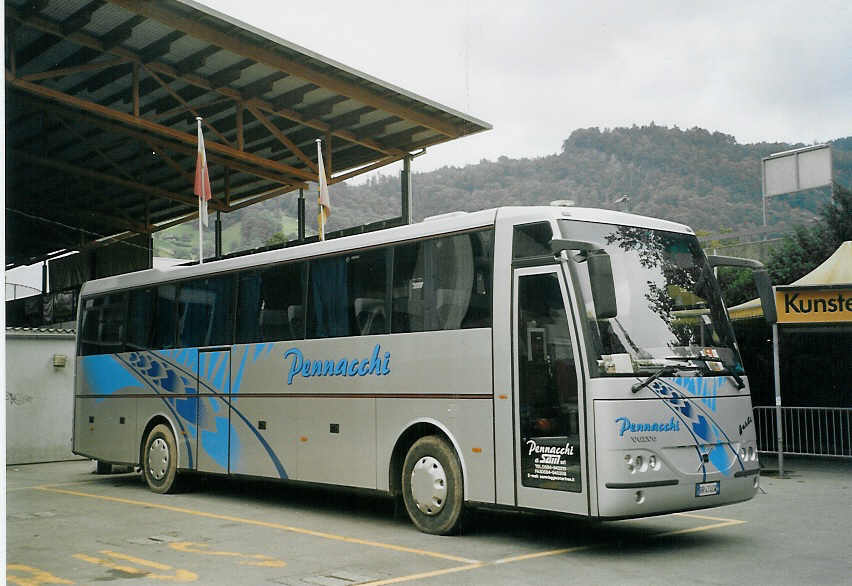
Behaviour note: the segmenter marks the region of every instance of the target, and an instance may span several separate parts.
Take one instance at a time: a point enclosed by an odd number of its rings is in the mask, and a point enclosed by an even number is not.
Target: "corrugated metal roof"
[[[60,249],[75,250],[103,237],[129,232],[150,233],[191,217],[196,205],[191,186],[195,162],[195,115],[202,115],[214,194],[210,209],[226,211],[295,190],[316,178],[316,137],[330,144],[325,163],[334,183],[369,168],[397,161],[409,152],[491,128],[489,124],[372,77],[195,3],[182,0],[5,0],[8,73],[6,77],[7,266],[21,265]]]

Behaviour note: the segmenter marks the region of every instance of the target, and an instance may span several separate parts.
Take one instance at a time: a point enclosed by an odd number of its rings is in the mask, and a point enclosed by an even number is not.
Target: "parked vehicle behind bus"
[[[440,216],[412,225],[167,270],[150,270],[88,282],[81,291],[75,396],[74,452],[108,464],[139,465],[151,490],[172,493],[190,473],[259,477],[370,489],[401,497],[414,524],[422,531],[446,535],[457,530],[464,507],[481,505],[539,510],[587,518],[615,519],[707,508],[751,499],[757,490],[759,473],[748,381],[711,265],[688,226],[605,210],[557,207],[515,207]]]

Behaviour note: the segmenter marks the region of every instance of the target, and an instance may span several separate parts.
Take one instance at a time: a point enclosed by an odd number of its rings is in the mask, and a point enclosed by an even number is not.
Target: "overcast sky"
[[[351,67],[493,124],[492,131],[434,147],[414,164],[417,171],[478,162],[482,158],[543,156],[557,152],[574,128],[655,124],[688,128],[696,126],[731,134],[741,143],[777,140],[810,143],[852,134],[852,1],[697,2],[639,2],[537,1],[489,2],[472,0],[283,2],[279,0],[200,0],[212,8]]]

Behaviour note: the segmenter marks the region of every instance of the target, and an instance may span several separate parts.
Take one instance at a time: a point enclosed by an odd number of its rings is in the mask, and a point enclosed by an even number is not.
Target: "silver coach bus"
[[[759,473],[749,388],[712,269],[691,229],[680,224],[605,210],[557,207],[517,207],[439,216],[416,224],[197,265],[121,275],[86,283],[81,292],[75,386],[74,452],[98,460],[100,470],[115,464],[138,465],[153,492],[172,493],[191,472],[258,477],[370,489],[401,496],[412,522],[423,532],[446,534],[457,530],[465,505],[532,509],[597,519],[629,518],[718,506],[753,498]]]

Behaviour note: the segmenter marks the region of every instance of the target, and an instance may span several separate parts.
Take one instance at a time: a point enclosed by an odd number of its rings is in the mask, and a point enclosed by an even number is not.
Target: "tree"
[[[845,240],[852,240],[852,190],[835,184],[834,189],[834,197],[820,209],[820,221],[815,225],[810,227],[798,226],[794,234],[785,238],[779,248],[773,250],[767,265],[774,284],[788,284],[807,274],[828,258]]]
[[[777,285],[786,285],[809,273],[832,255],[843,242],[852,239],[852,191],[835,183],[833,199],[821,207],[819,221],[813,226],[797,226],[793,234],[785,237],[780,246],[770,252],[770,258],[766,265],[773,283]],[[730,307],[758,297],[751,271],[746,269],[719,268],[718,278],[725,302]]]
[[[242,220],[240,228],[241,236],[241,244],[244,249],[254,248],[265,244],[276,232],[280,230],[280,225],[267,215],[253,214],[255,215],[246,215]]]

